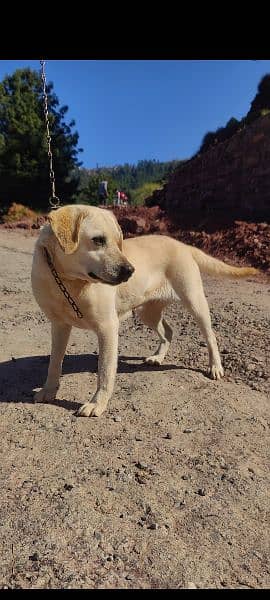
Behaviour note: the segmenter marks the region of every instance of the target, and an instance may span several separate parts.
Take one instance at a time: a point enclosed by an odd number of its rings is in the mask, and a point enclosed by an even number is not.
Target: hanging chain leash
[[[44,111],[45,121],[47,136],[48,156],[49,160],[49,174],[51,185],[51,195],[49,198],[49,203],[52,209],[57,209],[60,205],[60,199],[56,196],[55,189],[55,176],[53,168],[53,159],[51,147],[51,138],[49,124],[48,99],[46,87],[45,62],[44,60],[40,60],[41,68],[41,75],[43,87],[43,91]]]
[[[83,318],[83,315],[75,302],[72,298],[67,289],[61,280],[52,262],[49,254],[46,248],[44,248],[45,253],[48,265],[50,269],[57,284],[65,297],[73,309],[76,314],[78,318]]]
[[[60,206],[60,202],[59,198],[55,195],[55,176],[53,168],[53,160],[51,148],[51,139],[49,125],[48,98],[46,88],[45,61],[41,60],[40,62],[41,66],[41,75],[43,87],[44,112],[47,135],[48,156],[49,160],[49,173],[52,193],[49,199],[49,203],[52,209],[56,209]],[[76,314],[78,318],[83,318],[83,315],[75,302],[69,293],[67,289],[61,280],[53,264],[49,254],[46,248],[44,248],[46,259],[49,267],[55,280],[61,291],[69,303]]]

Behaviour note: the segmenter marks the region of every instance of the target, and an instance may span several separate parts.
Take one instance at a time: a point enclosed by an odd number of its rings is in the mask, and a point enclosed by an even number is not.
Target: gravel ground
[[[191,588],[265,588],[269,587],[269,427],[269,299],[270,283],[263,279],[236,282],[205,279],[205,288],[225,370],[225,378],[220,382],[211,381],[206,375],[207,361],[206,347],[192,318],[178,305],[167,310],[167,319],[174,328],[173,344],[162,368],[143,365],[142,358],[152,353],[157,344],[156,337],[136,320],[123,323],[121,329],[118,376],[114,393],[106,413],[98,419],[75,418],[74,412],[95,390],[97,362],[97,344],[93,333],[73,330],[64,364],[61,386],[55,401],[50,404],[32,404],[32,390],[41,387],[46,377],[50,347],[50,326],[36,304],[31,292],[30,275],[34,236],[12,231],[0,230],[0,301],[1,340],[0,389],[1,433],[0,510],[0,588]]]

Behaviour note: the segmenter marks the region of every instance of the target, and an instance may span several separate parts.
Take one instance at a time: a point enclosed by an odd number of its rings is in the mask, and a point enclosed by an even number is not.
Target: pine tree
[[[18,202],[36,209],[46,210],[48,206],[48,199],[51,193],[45,124],[44,115],[41,78],[38,72],[27,69],[15,71],[13,75],[5,77],[0,84],[0,196],[1,208],[7,207],[13,202]],[[77,156],[81,150],[77,148],[79,133],[71,131],[76,123],[72,120],[69,124],[65,123],[64,118],[68,110],[67,106],[59,107],[59,101],[53,90],[53,84],[49,83],[47,87],[49,116],[53,157],[53,165],[56,182],[56,192],[63,204],[73,202],[79,179],[75,175],[76,168],[80,165]]]

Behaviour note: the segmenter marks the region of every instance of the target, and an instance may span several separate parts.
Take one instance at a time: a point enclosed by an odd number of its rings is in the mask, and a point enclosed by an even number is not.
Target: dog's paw
[[[224,371],[221,365],[219,366],[215,365],[211,365],[213,366],[209,367],[209,373],[212,379],[217,380],[221,379],[224,375]]]
[[[91,417],[89,416],[94,417],[94,416],[99,417],[104,411],[106,407],[107,406],[102,406],[101,404],[93,403],[88,402],[81,406],[76,413],[76,416]]]
[[[146,364],[153,365],[161,365],[163,360],[162,358],[157,355],[153,355],[153,356],[148,357],[144,359],[144,361]]]
[[[33,399],[35,403],[47,403],[55,399],[58,389],[58,388],[51,389],[47,389],[44,387],[39,391],[35,394]]]

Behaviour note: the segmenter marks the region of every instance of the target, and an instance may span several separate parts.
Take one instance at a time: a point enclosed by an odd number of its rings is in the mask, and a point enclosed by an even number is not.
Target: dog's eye
[[[95,245],[100,246],[104,246],[106,244],[106,240],[105,237],[101,236],[97,236],[97,237],[92,238],[92,242],[93,241]]]

